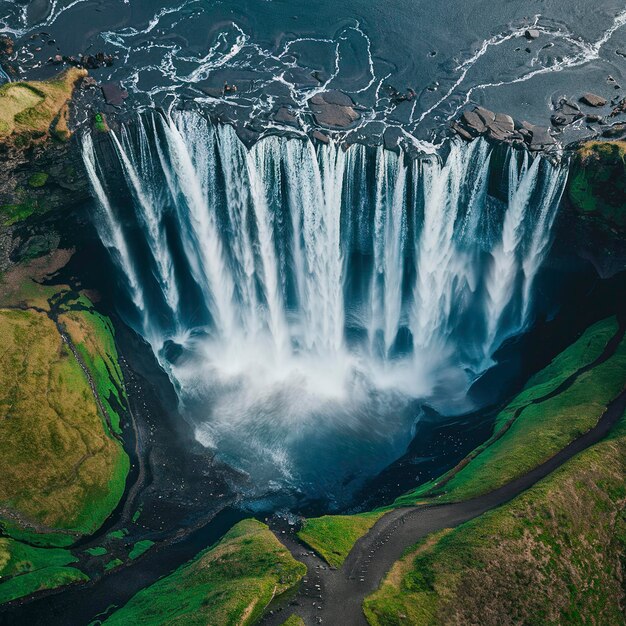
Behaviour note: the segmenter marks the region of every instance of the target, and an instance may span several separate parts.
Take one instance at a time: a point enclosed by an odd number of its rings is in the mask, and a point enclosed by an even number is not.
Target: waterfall
[[[121,276],[128,297],[121,313],[148,340],[178,389],[184,411],[192,416],[200,442],[220,449],[229,459],[246,457],[251,471],[263,456],[285,476],[291,476],[293,459],[313,454],[310,443],[329,423],[345,446],[339,454],[351,454],[353,440],[374,441],[389,451],[376,462],[397,458],[415,419],[406,409],[413,397],[456,410],[464,400],[468,384],[489,365],[500,343],[532,322],[534,285],[551,242],[551,231],[565,183],[567,169],[511,149],[497,153],[484,139],[465,144],[452,140],[447,156],[429,155],[426,160],[367,146],[315,145],[309,140],[268,136],[247,150],[231,126],[216,126],[197,112],[175,112],[171,116],[149,112],[95,144],[88,133],[83,139],[83,156],[97,203],[96,222],[100,236]]]
[[[507,199],[496,217],[487,195],[491,147],[481,139],[468,145],[452,142],[447,158],[412,162],[405,155],[356,145],[347,151],[333,143],[315,148],[310,141],[269,137],[246,150],[230,126],[216,126],[197,113],[178,112],[172,117],[154,114],[140,117],[133,128],[111,133],[111,141],[125,180],[133,213],[151,256],[148,261],[163,301],[176,321],[175,330],[162,328],[158,311],[147,311],[145,334],[161,334],[161,345],[181,331],[192,331],[197,320],[185,318],[180,277],[195,284],[202,301],[195,304],[209,312],[206,332],[220,341],[253,341],[266,335],[278,359],[310,352],[327,357],[345,352],[348,311],[353,325],[362,326],[366,339],[362,349],[376,359],[396,359],[396,343],[403,328],[410,334],[413,356],[432,348],[455,348],[463,339],[458,327],[469,312],[483,327],[482,358],[488,358],[500,340],[529,323],[533,283],[549,247],[550,233],[565,181],[566,169],[512,150],[507,155]],[[132,238],[106,190],[107,181],[89,134],[83,140],[84,159],[102,215],[99,232],[127,280],[129,296],[138,310],[145,309],[141,269],[130,246]],[[182,254],[173,255],[164,222],[173,219]],[[485,220],[500,222],[493,237],[479,235]]]

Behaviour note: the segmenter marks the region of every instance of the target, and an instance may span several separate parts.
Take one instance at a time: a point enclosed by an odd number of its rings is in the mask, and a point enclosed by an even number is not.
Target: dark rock
[[[527,40],[533,40],[538,39],[540,35],[540,31],[539,31],[535,29],[529,29],[525,31],[524,35]]]
[[[316,123],[322,126],[341,128],[347,128],[360,118],[359,114],[354,108],[354,104],[351,98],[339,91],[334,90],[328,92],[320,93],[313,96],[309,101],[309,106],[315,118]]]
[[[626,123],[617,123],[619,124],[614,124],[607,128],[602,132],[602,136],[608,138],[621,138],[626,137]]]
[[[551,121],[554,126],[561,127],[567,126],[584,117],[584,116],[577,104],[563,97],[556,106],[555,111],[551,118]]]
[[[403,133],[401,129],[397,127],[389,127],[384,131],[383,136],[384,147],[388,150],[393,151],[397,151],[401,140],[403,136]]]
[[[626,98],[624,98],[615,106],[610,114],[610,117],[614,117],[623,113],[626,113]]]
[[[324,133],[318,130],[314,130],[311,136],[312,136],[313,139],[320,142],[320,143],[327,144],[330,142],[330,138]]]
[[[598,123],[602,121],[602,117],[598,115],[593,114],[591,115],[587,115],[585,119],[586,122],[591,123]]]
[[[481,106],[474,107],[474,112],[478,115],[487,126],[495,120],[496,116],[493,112]]]
[[[457,122],[452,122],[451,128],[460,136],[464,139],[468,141],[472,141],[475,137],[466,130]]]
[[[200,90],[207,95],[212,98],[221,98],[223,95],[223,88],[209,87],[200,87]]]
[[[580,102],[592,107],[601,107],[607,105],[607,100],[602,97],[592,93],[586,93],[580,98]]]
[[[549,132],[548,128],[537,126],[532,126],[528,129],[531,134],[529,145],[530,150],[535,151],[539,151],[547,149],[555,145],[556,141]]]
[[[290,110],[285,107],[281,107],[273,116],[275,121],[279,123],[289,125],[297,128],[299,125],[297,118]]]
[[[468,131],[475,136],[481,135],[487,131],[487,124],[483,118],[478,115],[476,111],[465,111],[462,115],[461,123]]]
[[[525,52],[529,53],[533,52],[532,51],[530,47],[526,47],[525,50]]]
[[[123,105],[124,101],[128,96],[128,92],[126,90],[122,89],[119,83],[108,83],[101,86],[104,97],[107,104],[115,106],[119,106]]]
[[[310,100],[316,104],[328,104],[349,107],[354,106],[354,101],[346,94],[337,90],[330,90],[316,95]]]

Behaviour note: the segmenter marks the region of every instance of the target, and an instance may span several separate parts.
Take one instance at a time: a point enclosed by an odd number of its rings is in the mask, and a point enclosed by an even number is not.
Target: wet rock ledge
[[[465,111],[459,119],[452,124],[452,128],[455,133],[467,141],[471,141],[480,136],[495,142],[503,142],[514,146],[523,147],[535,152],[548,151],[556,147],[557,143],[548,128],[537,126],[525,121],[517,122],[511,116],[501,113],[495,113],[481,106],[476,106],[472,109]]]

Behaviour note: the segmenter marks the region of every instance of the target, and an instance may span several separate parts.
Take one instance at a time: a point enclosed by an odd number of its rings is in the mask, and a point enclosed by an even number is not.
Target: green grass
[[[125,529],[118,529],[120,530],[113,531],[107,534],[107,537],[113,539],[123,539],[128,533],[129,532]]]
[[[292,615],[284,622],[282,626],[305,626],[305,621],[304,623],[303,619],[296,615]]]
[[[35,593],[35,592],[47,589],[54,589],[71,583],[89,580],[88,576],[76,568],[68,567],[49,567],[12,578],[0,585],[0,604]]]
[[[110,321],[93,309],[87,310],[69,310],[60,316],[60,320],[66,328],[85,363],[92,374],[100,398],[110,419],[111,427],[115,433],[121,434],[120,419],[119,411],[126,407],[127,399],[122,374],[119,366],[117,350],[114,339],[114,330]],[[89,302],[83,295],[80,303],[84,305]]]
[[[0,135],[8,136],[14,134],[23,139],[20,143],[28,144],[29,138],[38,138],[47,137],[52,125],[55,138],[66,139],[70,136],[67,126],[67,101],[71,98],[75,85],[79,79],[88,74],[85,70],[70,68],[53,79],[45,81],[13,82],[0,86]]]
[[[0,371],[0,471],[3,477],[0,483],[0,505],[14,511],[26,530],[45,528],[52,533],[56,530],[66,530],[76,534],[89,534],[98,528],[117,504],[123,493],[130,462],[120,443],[114,439],[105,427],[87,380],[79,364],[63,342],[54,323],[43,313],[32,311],[0,310],[0,340],[4,349]]]
[[[303,527],[298,533],[298,537],[332,566],[338,568],[342,565],[354,544],[359,538],[366,534],[379,518],[383,515],[383,511],[354,515],[338,515],[307,519],[304,523]]]
[[[134,544],[133,548],[129,553],[129,557],[132,561],[137,558],[143,554],[153,546],[154,542],[150,540],[141,540]]]
[[[193,560],[134,596],[124,607],[113,614],[105,623],[109,626],[139,624],[143,626],[168,625],[197,625],[234,626],[254,623],[272,599],[296,585],[306,572],[306,567],[295,560],[263,523],[253,520],[245,520],[236,525],[214,546],[202,552]]]
[[[123,561],[122,560],[118,558],[114,558],[105,565],[105,571],[109,571],[123,565]]]
[[[624,505],[626,501],[626,415],[606,439],[578,455],[533,487],[507,504],[456,528],[431,535],[409,550],[391,569],[379,590],[365,600],[364,611],[371,626],[461,624],[479,623],[486,626],[501,624],[623,624],[624,617],[620,607],[624,596],[622,585],[623,555],[626,548],[626,525]]]
[[[10,538],[0,538],[0,604],[29,594],[41,588],[50,589],[63,585],[69,576],[71,582],[80,579],[82,575],[77,569],[65,567],[76,562],[77,558],[68,550],[57,548],[43,548],[30,546]]]
[[[107,550],[105,547],[99,546],[95,546],[97,547],[88,548],[86,551],[89,555],[94,556],[102,556],[106,554],[107,554]]]
[[[48,173],[42,172],[36,172],[29,177],[28,183],[30,187],[34,188],[38,188],[43,187],[46,183],[49,177]]]
[[[488,442],[469,455],[461,464],[442,477],[421,486],[416,490],[397,499],[394,506],[411,505],[430,497],[437,497],[437,503],[472,498],[497,488],[537,467],[596,424],[610,401],[623,389],[626,376],[626,340],[622,340],[614,355],[604,363],[583,374],[566,390],[554,397],[535,404],[531,402],[558,388],[559,384],[580,366],[589,364],[598,356],[616,328],[613,318],[595,325],[544,370],[530,380],[525,389],[497,416],[494,435]],[[511,421],[520,409],[519,416]]]

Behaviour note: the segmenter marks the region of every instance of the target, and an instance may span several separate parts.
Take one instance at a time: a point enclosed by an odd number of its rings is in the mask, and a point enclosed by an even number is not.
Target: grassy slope
[[[297,584],[306,572],[305,566],[297,562],[274,536],[265,525],[254,520],[246,520],[234,526],[218,544],[206,550],[171,574],[135,595],[124,607],[112,615],[105,623],[109,626],[139,624],[143,626],[166,624],[170,626],[178,624],[187,626],[198,625],[224,626],[254,623],[271,599]]]
[[[87,580],[86,576],[76,568],[67,566],[78,560],[67,550],[55,548],[42,548],[32,547],[9,538],[0,538],[0,580],[8,579],[0,584],[0,604],[23,596],[41,589],[48,589],[79,580]]]
[[[114,340],[114,330],[110,321],[94,310],[77,310],[67,312],[60,316],[59,321],[63,324],[93,377],[100,398],[110,419],[113,431],[121,435],[119,408],[125,406],[126,400],[122,375],[119,365],[117,351]],[[88,301],[83,304],[90,305]]]
[[[358,515],[326,516],[306,520],[298,535],[299,538],[314,550],[332,566],[337,567],[341,566],[355,543],[359,538],[366,534],[378,519],[382,516],[383,512],[372,512]]]
[[[0,487],[0,507],[14,511],[19,517],[34,525],[86,534],[98,528],[122,495],[129,462],[120,444],[107,432],[82,369],[62,341],[54,324],[45,314],[33,311],[0,310],[0,343],[3,347],[0,375],[0,471],[3,477]]]
[[[410,550],[391,570],[380,589],[365,601],[364,608],[369,623],[375,626],[479,623],[483,626],[517,624],[622,624],[626,618],[619,606],[624,606],[625,592],[623,585],[626,538],[625,506],[626,498],[626,415],[611,436],[574,458],[541,482],[511,502],[457,528],[432,535]]]
[[[552,364],[531,379],[522,392],[497,416],[493,437],[449,473],[396,500],[395,506],[410,505],[436,495],[439,502],[471,498],[495,489],[520,476],[544,462],[572,441],[595,425],[609,402],[623,389],[626,376],[626,340],[622,340],[614,355],[604,363],[579,376],[569,388],[554,397],[532,404],[533,400],[538,399],[555,390],[561,382],[580,367],[594,361],[616,330],[616,321],[612,318],[593,326],[574,344],[555,359]],[[511,421],[520,409],[518,417]]]
[[[472,497],[496,488],[535,467],[552,456],[571,441],[594,425],[608,403],[618,392],[626,378],[626,341],[622,342],[618,354],[599,368],[582,376],[566,393],[535,406],[531,402],[550,393],[580,368],[590,364],[601,355],[606,345],[619,329],[616,319],[611,318],[597,323],[584,332],[578,340],[555,358],[552,363],[531,378],[523,390],[497,417],[493,437],[473,452],[458,466],[443,476],[397,499],[394,506],[410,506],[433,495],[439,495],[438,502]],[[327,516],[307,521],[298,536],[330,564],[337,567],[341,565],[357,540],[367,532],[381,514],[381,512],[356,516]],[[510,422],[520,408],[524,409],[511,427]]]
[[[92,532],[101,525],[122,496],[129,464],[128,458],[102,418],[82,369],[61,338],[55,325],[43,311],[0,309],[0,470],[3,476],[0,487],[0,527],[7,538],[0,540],[0,603],[45,588],[51,588],[86,578],[77,568],[67,566],[76,560],[70,551],[50,547],[71,545],[78,534]],[[82,297],[67,304],[82,309],[63,314],[76,318],[82,340],[80,350],[100,391],[99,377],[109,370],[118,394],[125,399],[112,332],[106,319],[89,309],[92,303]],[[58,287],[45,287],[34,282],[67,261],[69,254],[58,250],[54,255],[14,268],[0,280],[0,307],[22,306],[49,310],[49,301],[69,293]],[[118,417],[112,415],[109,420],[115,423]],[[24,542],[45,548],[28,547]]]
[[[54,124],[53,132],[60,138],[64,139],[68,138],[65,108],[72,95],[73,90],[77,80],[88,74],[85,70],[70,68],[49,81],[13,82],[0,86],[0,137],[23,133],[38,133],[46,137]]]
[[[52,138],[66,142],[71,136],[68,126],[69,104],[76,82],[88,73],[84,69],[70,68],[52,79],[45,81],[15,82],[0,86],[0,140],[5,144],[20,149],[26,149],[34,143],[40,143]],[[26,189],[20,189],[12,203],[0,205],[0,223],[8,226],[23,220],[33,214],[42,212],[45,208],[37,198],[25,193]],[[36,189],[45,185],[49,175],[44,172],[35,172],[29,179],[27,187]]]

